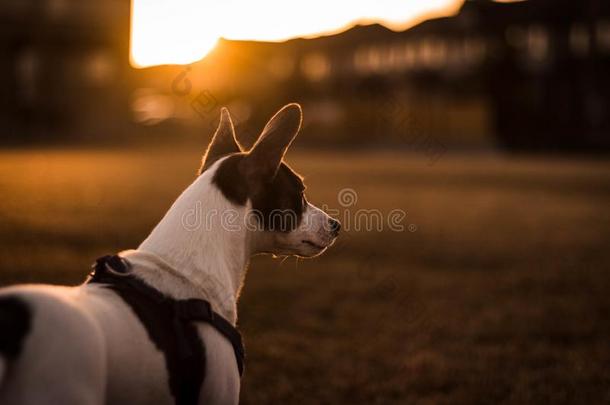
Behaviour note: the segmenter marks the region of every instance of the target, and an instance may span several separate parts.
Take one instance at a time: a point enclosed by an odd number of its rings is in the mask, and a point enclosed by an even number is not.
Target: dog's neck
[[[174,203],[161,221],[139,247],[139,250],[152,253],[164,260],[199,289],[204,291],[214,308],[229,320],[235,322],[237,317],[236,304],[243,282],[250,257],[250,235],[243,223],[244,216],[248,211],[247,207],[239,206],[230,203],[212,182],[213,175],[218,164],[217,162],[190,185]]]

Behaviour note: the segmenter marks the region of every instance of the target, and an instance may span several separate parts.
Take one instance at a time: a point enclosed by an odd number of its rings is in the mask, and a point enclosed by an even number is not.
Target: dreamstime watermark
[[[219,229],[234,232],[245,230],[250,231],[265,231],[288,232],[298,228],[302,231],[317,231],[321,226],[330,232],[331,224],[326,221],[320,221],[317,215],[307,215],[307,210],[312,208],[308,205],[298,212],[292,209],[279,209],[264,211],[253,209],[246,213],[242,210],[232,208],[218,209],[205,207],[201,201],[197,201],[193,207],[185,211],[181,217],[181,226],[188,231],[212,231]],[[358,202],[358,194],[353,188],[343,188],[337,195],[337,202],[341,208],[334,208],[325,204],[320,207],[326,213],[341,222],[343,231],[368,232],[382,232],[387,230],[395,232],[416,232],[418,227],[414,224],[406,224],[407,212],[401,209],[393,209],[385,213],[378,209],[363,208],[355,209]]]
[[[190,107],[203,121],[207,123],[211,130],[215,130],[215,118],[220,112],[221,104],[216,96],[209,89],[205,88],[195,93],[193,90],[194,86],[189,76],[191,72],[191,66],[186,66],[183,70],[176,75],[172,81],[171,87],[172,94],[180,98],[186,99]],[[241,122],[245,121],[234,111],[232,115],[234,122]]]
[[[378,209],[361,208],[355,209],[358,202],[358,193],[353,188],[344,188],[339,191],[337,195],[337,200],[341,208],[331,208],[326,205],[322,205],[322,209],[330,215],[338,219],[342,222],[342,228],[348,231],[352,230],[358,232],[372,232],[374,231],[381,232],[387,229],[394,232],[403,232],[407,230],[414,233],[418,227],[414,224],[406,224],[407,212],[402,209],[393,209],[386,213]]]
[[[193,85],[189,77],[191,67],[187,65],[173,80],[171,84],[171,89],[173,94],[181,98],[188,98],[189,104],[192,110],[196,112],[202,119],[211,119],[212,114],[216,114],[220,107],[217,99],[209,90],[203,89],[193,96]],[[214,123],[211,122],[208,124],[212,125]]]

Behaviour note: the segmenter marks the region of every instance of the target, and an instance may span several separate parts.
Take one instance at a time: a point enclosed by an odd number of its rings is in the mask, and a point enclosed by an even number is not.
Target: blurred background
[[[304,128],[287,157],[292,166],[305,176],[311,201],[337,211],[344,222],[360,210],[378,210],[385,218],[397,208],[406,212],[403,231],[348,229],[330,252],[315,261],[278,260],[257,257],[253,262],[240,305],[240,322],[250,356],[242,394],[242,403],[610,403],[610,274],[610,159],[610,3],[602,0],[533,0],[517,1],[461,0],[353,2],[351,6],[318,2],[227,1],[221,5],[189,0],[166,2],[138,0],[22,0],[0,3],[0,285],[22,282],[80,283],[95,257],[139,245],[194,174],[224,105],[230,109],[242,144],[251,145],[270,116],[285,103],[295,101],[304,105]],[[339,198],[347,189],[355,197],[347,203]]]

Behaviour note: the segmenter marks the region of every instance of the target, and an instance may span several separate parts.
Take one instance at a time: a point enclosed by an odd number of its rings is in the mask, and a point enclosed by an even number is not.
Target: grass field
[[[293,166],[306,176],[310,201],[342,209],[336,198],[341,189],[350,188],[358,194],[357,204],[339,217],[351,216],[356,208],[379,209],[385,216],[393,209],[406,210],[405,231],[346,231],[332,250],[318,260],[296,261],[257,257],[252,263],[240,305],[240,322],[248,350],[247,370],[243,383],[242,402],[246,404],[355,404],[589,403],[610,403],[610,162],[482,156],[445,156],[433,166],[425,159],[410,154],[349,152],[344,154],[295,151],[288,157]],[[143,149],[126,151],[41,150],[0,152],[0,285],[22,282],[80,283],[95,257],[138,245],[178,194],[191,181],[198,164],[200,150],[167,151]]]

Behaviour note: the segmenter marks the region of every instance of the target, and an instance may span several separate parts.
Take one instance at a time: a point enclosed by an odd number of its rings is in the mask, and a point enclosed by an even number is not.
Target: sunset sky
[[[133,0],[131,47],[131,58],[134,66],[141,67],[163,64],[189,64],[204,57],[214,46],[220,37],[239,40],[281,41],[297,37],[308,37],[338,32],[358,23],[381,23],[394,30],[402,30],[426,18],[455,14],[464,0],[357,0],[345,1],[311,0],[307,1],[239,0],[210,1],[206,0]]]

